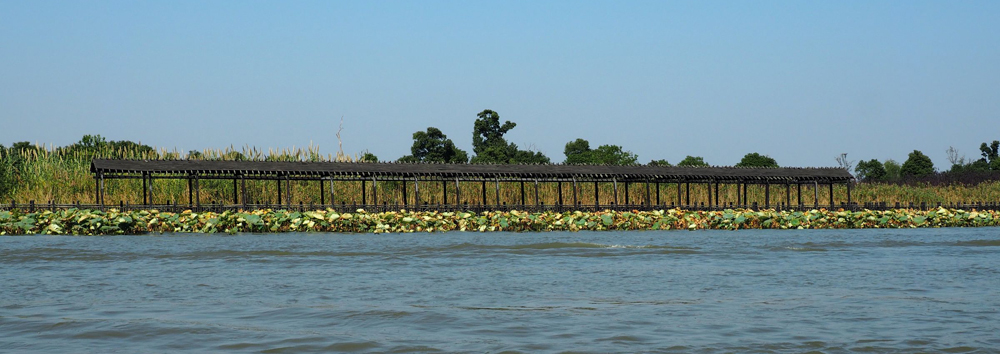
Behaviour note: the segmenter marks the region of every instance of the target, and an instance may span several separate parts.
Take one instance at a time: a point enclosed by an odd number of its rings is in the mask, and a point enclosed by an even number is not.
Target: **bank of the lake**
[[[353,213],[341,213],[330,209],[299,212],[292,210],[270,210],[207,212],[164,212],[156,210],[129,211],[73,209],[27,213],[17,210],[0,212],[0,235],[62,234],[77,235],[107,235],[175,232],[182,233],[340,232],[357,233],[468,231],[566,231],[635,230],[840,229],[944,227],[983,227],[1000,225],[1000,212],[938,208],[933,210],[918,210],[906,209],[879,211],[812,210],[808,211],[748,210],[690,211],[678,209],[650,211],[546,212],[419,212],[407,211],[370,213],[360,210]]]

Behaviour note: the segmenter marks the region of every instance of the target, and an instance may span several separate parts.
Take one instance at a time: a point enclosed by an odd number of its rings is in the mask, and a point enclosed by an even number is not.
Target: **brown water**
[[[302,234],[218,236],[200,235],[160,235],[108,237],[1,237],[0,247],[0,352],[20,353],[253,352],[278,353],[325,352],[470,352],[474,353],[619,352],[804,352],[995,353],[1000,345],[1000,230],[992,228],[973,229],[748,231],[544,233],[463,233],[388,235]]]

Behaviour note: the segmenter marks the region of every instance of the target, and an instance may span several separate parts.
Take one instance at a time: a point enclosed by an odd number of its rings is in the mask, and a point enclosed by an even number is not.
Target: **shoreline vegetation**
[[[370,213],[360,209],[353,213],[340,213],[331,209],[306,211],[278,210],[229,211],[196,213],[189,210],[177,213],[154,210],[122,211],[115,209],[105,210],[73,209],[27,213],[19,211],[0,211],[0,235],[129,235],[155,233],[271,233],[294,232],[369,233],[397,233],[458,231],[481,232],[505,231],[511,232],[628,230],[728,230],[751,229],[851,229],[876,228],[978,227],[1000,226],[1000,211],[982,211],[940,208],[929,210],[902,209],[881,211],[864,210],[854,211],[820,209],[805,211],[730,209],[718,211],[690,211],[679,209],[646,211],[544,212],[415,212],[403,210],[392,212]]]

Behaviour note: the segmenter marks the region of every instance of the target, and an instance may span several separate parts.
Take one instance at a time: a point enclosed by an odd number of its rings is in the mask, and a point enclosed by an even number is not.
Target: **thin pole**
[[[520,183],[521,202],[521,206],[527,205],[526,204],[525,199],[525,195],[524,182],[525,181],[521,180]]]
[[[560,181],[557,182],[558,196],[558,205],[561,206],[563,205],[563,199],[562,182]]]
[[[647,205],[651,204],[652,199],[651,198],[650,193],[651,193],[649,180],[647,179],[645,184],[646,186],[646,199],[645,204]]]
[[[573,204],[575,208],[578,204],[578,190],[577,182],[574,175],[574,177],[572,177],[573,187]]]
[[[715,205],[717,206],[721,206],[719,203],[719,184],[720,184],[717,180],[715,183]]]
[[[617,182],[616,177],[613,177],[613,198],[614,196],[613,204],[616,205],[618,204],[618,193]]]
[[[769,193],[770,189],[770,183],[766,183],[765,186],[765,208],[769,208],[770,197]]]
[[[785,185],[786,197],[786,208],[790,206],[791,202],[790,195],[790,183],[789,185],[786,181]]]
[[[408,205],[408,197],[406,184],[405,179],[402,184],[402,202],[404,207]]]
[[[846,184],[847,192],[847,201],[849,208],[852,203],[851,188],[851,183],[849,180]]]
[[[630,205],[629,187],[630,183],[627,181],[625,182],[624,183],[624,189],[625,205]]]
[[[414,176],[414,180],[415,198],[414,196],[415,205],[419,206],[420,205],[419,194],[419,188],[418,177]]]
[[[325,205],[325,194],[326,196],[325,190],[325,186],[324,182],[322,178],[318,180],[320,188],[321,203],[321,205]],[[404,185],[404,190],[405,188],[405,183]]]
[[[801,208],[803,204],[802,195],[802,184],[799,182],[796,183],[797,187],[797,199],[799,207]]]
[[[538,184],[538,180],[536,178],[534,181],[534,190],[535,196],[536,206],[540,205],[539,192]]]
[[[485,177],[481,182],[482,199],[482,203],[481,203],[484,207],[487,203],[486,186],[486,182]]]
[[[103,174],[99,174],[98,183],[98,201],[99,203],[102,207],[103,209],[104,203],[104,178]]]
[[[737,205],[741,204],[742,199],[741,182],[742,181],[737,181],[736,185],[737,189],[737,194],[736,203]]]
[[[189,203],[189,207],[193,206],[194,204],[193,191],[194,190],[193,183],[194,178],[193,174],[189,174],[188,179]],[[279,192],[280,194],[280,190],[279,188]]]
[[[367,192],[366,194],[367,185],[366,180],[362,180],[361,182],[362,184],[361,188],[362,194],[362,205],[367,205]]]
[[[686,182],[688,183],[685,183],[685,204],[689,206],[691,205],[690,202],[690,182]]]
[[[147,180],[148,176],[145,172],[142,175],[142,181],[143,187],[142,185],[143,193],[143,205],[148,205],[147,192]]]
[[[248,202],[247,199],[246,181],[245,177],[241,174],[240,176],[241,186],[241,198],[244,209],[247,209]]]
[[[818,181],[814,181],[814,206],[818,207]]]
[[[833,186],[834,186],[832,182],[829,185],[829,194],[830,208],[833,209],[834,205],[834,199]]]
[[[712,182],[711,180],[707,182],[706,187],[708,195],[708,205],[711,209],[712,205]]]
[[[661,204],[660,195],[661,194],[660,187],[660,183],[658,180],[655,184],[656,188],[656,205],[660,205]]]
[[[443,192],[442,201],[442,205],[446,205],[447,203],[447,182],[446,180],[442,180],[442,194]]]
[[[595,180],[594,182],[595,198],[595,210],[599,208],[600,207],[599,200],[599,194],[598,181]]]
[[[289,175],[285,175],[285,179],[286,181],[285,185],[286,189],[286,194],[287,204],[290,209],[292,206],[292,198],[291,181],[288,176]]]
[[[333,176],[329,176],[330,193],[330,197],[331,205],[335,205],[335,197],[334,184],[334,180]]]
[[[456,194],[456,205],[461,205],[461,194],[459,182],[459,178],[457,177],[455,178]]]
[[[499,182],[499,178],[495,176],[495,186],[496,200],[496,204],[497,206],[501,205],[501,199]]]
[[[372,183],[373,205],[378,205],[377,192],[377,180],[375,176],[372,176]]]
[[[197,174],[195,174],[195,182],[194,180],[195,188],[195,205],[200,208],[200,179],[199,179]]]

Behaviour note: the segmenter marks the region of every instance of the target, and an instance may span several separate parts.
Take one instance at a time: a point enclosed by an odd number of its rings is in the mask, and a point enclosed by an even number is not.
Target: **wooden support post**
[[[677,206],[679,207],[684,204],[682,204],[682,198],[681,183],[678,181],[676,185],[677,193]]]
[[[418,177],[414,176],[414,188],[415,192],[414,203],[416,206],[420,206],[419,191],[419,182]]]
[[[187,179],[188,183],[189,199],[189,207],[191,207],[194,205],[193,190],[194,192],[193,182],[194,178],[193,174],[189,174]]]
[[[690,202],[690,182],[686,182],[685,185],[685,204],[689,206],[691,205]]]
[[[851,191],[852,193],[851,186],[851,181],[849,181],[846,183],[847,193],[847,201],[848,207],[850,207],[852,202],[852,198]]]
[[[737,181],[736,185],[737,189],[737,193],[736,204],[739,205],[741,204],[742,200],[741,181]]]
[[[600,193],[597,192],[601,190],[597,187],[597,181],[594,181],[594,209],[599,209],[601,206],[601,202]]]
[[[630,205],[630,195],[629,190],[630,182],[626,181],[625,183],[624,181],[624,204],[626,205]]]
[[[455,204],[456,206],[461,205],[461,192],[460,188],[459,179],[458,177],[455,178],[456,194],[456,199]]]
[[[403,180],[401,184],[402,190],[402,204],[404,207],[408,206],[408,201],[407,184],[405,180]]]
[[[574,177],[572,177],[573,187],[573,203],[575,209],[578,204],[579,204],[578,199],[578,187],[577,182],[574,175]]]
[[[616,177],[613,177],[613,196],[614,198],[613,203],[614,205],[618,205],[618,194],[617,181]]]
[[[706,184],[707,195],[708,197],[708,205],[711,209],[712,205],[712,182],[710,179]]]
[[[557,182],[558,198],[558,205],[561,206],[563,205],[563,199],[562,182],[560,181]]]
[[[765,208],[769,208],[770,206],[770,183],[768,182],[766,183],[765,184]]]
[[[105,203],[105,180],[103,174],[99,174],[99,185],[98,192],[99,200],[99,204],[103,207]]]
[[[719,197],[719,184],[720,184],[717,180],[714,184],[715,192],[715,205],[717,206],[721,206],[719,203],[720,198]]]
[[[335,205],[336,203],[335,198],[334,181],[334,177],[330,175],[329,179],[330,193],[330,197],[331,205]]]
[[[789,185],[786,181],[785,185],[786,197],[785,203],[787,209],[791,204],[790,193],[790,183]]]
[[[291,181],[288,175],[285,175],[285,182],[286,194],[285,196],[287,200],[287,204],[289,208],[292,208],[292,201],[293,197],[292,196]]]
[[[279,174],[276,179],[277,199],[276,204],[280,207],[283,203],[281,178]]]
[[[377,206],[378,205],[377,190],[377,180],[375,176],[372,176],[372,189],[373,201],[373,205]]]
[[[534,182],[534,189],[535,205],[538,206],[541,204],[539,196],[539,183],[537,179],[535,179]]]
[[[521,206],[525,206],[526,205],[525,192],[524,185],[524,181],[522,180],[521,179],[520,184]]]
[[[496,205],[499,206],[503,203],[501,203],[501,198],[499,182],[499,178],[495,176],[495,185],[496,201]]]
[[[238,193],[237,179],[233,179],[232,181],[233,191],[233,205],[237,205],[239,204]]]
[[[195,188],[195,206],[200,207],[200,180],[197,174],[195,174],[195,178],[194,182]]]
[[[320,201],[320,205],[325,205],[325,195],[326,197],[324,180],[321,177],[318,181],[320,189],[320,195],[321,199]],[[405,188],[405,183],[404,185],[404,190]]]
[[[240,174],[240,176],[241,188],[240,186],[241,191],[240,200],[241,198],[243,208],[247,210],[248,204],[247,196],[246,181],[244,174]]]
[[[367,191],[366,193],[367,185],[366,180],[362,180],[361,183],[362,201],[362,205],[367,205]]]
[[[829,185],[829,195],[830,209],[832,210],[834,207],[834,195],[833,190],[834,184],[831,182]]]
[[[447,181],[442,179],[442,194],[443,192],[442,201],[441,205],[447,205]]]
[[[481,182],[482,200],[481,205],[483,205],[483,206],[487,205],[486,183],[485,177]]]
[[[660,182],[658,181],[655,183],[656,187],[656,205],[660,205],[661,190],[660,189]]]
[[[652,201],[650,193],[651,193],[650,187],[650,183],[648,179],[647,179],[645,184],[646,188],[646,196],[645,205],[650,205]]]
[[[147,182],[148,174],[143,172],[142,176],[142,180],[143,198],[143,205],[148,205],[147,186]]]
[[[748,196],[749,191],[748,190],[748,184],[744,182],[743,185],[743,204],[744,206],[748,206],[749,205]]]
[[[818,181],[814,181],[814,206],[817,207],[818,207]]]
[[[796,182],[797,188],[797,198],[798,204],[800,208],[803,206],[802,193],[802,186],[801,182]]]

